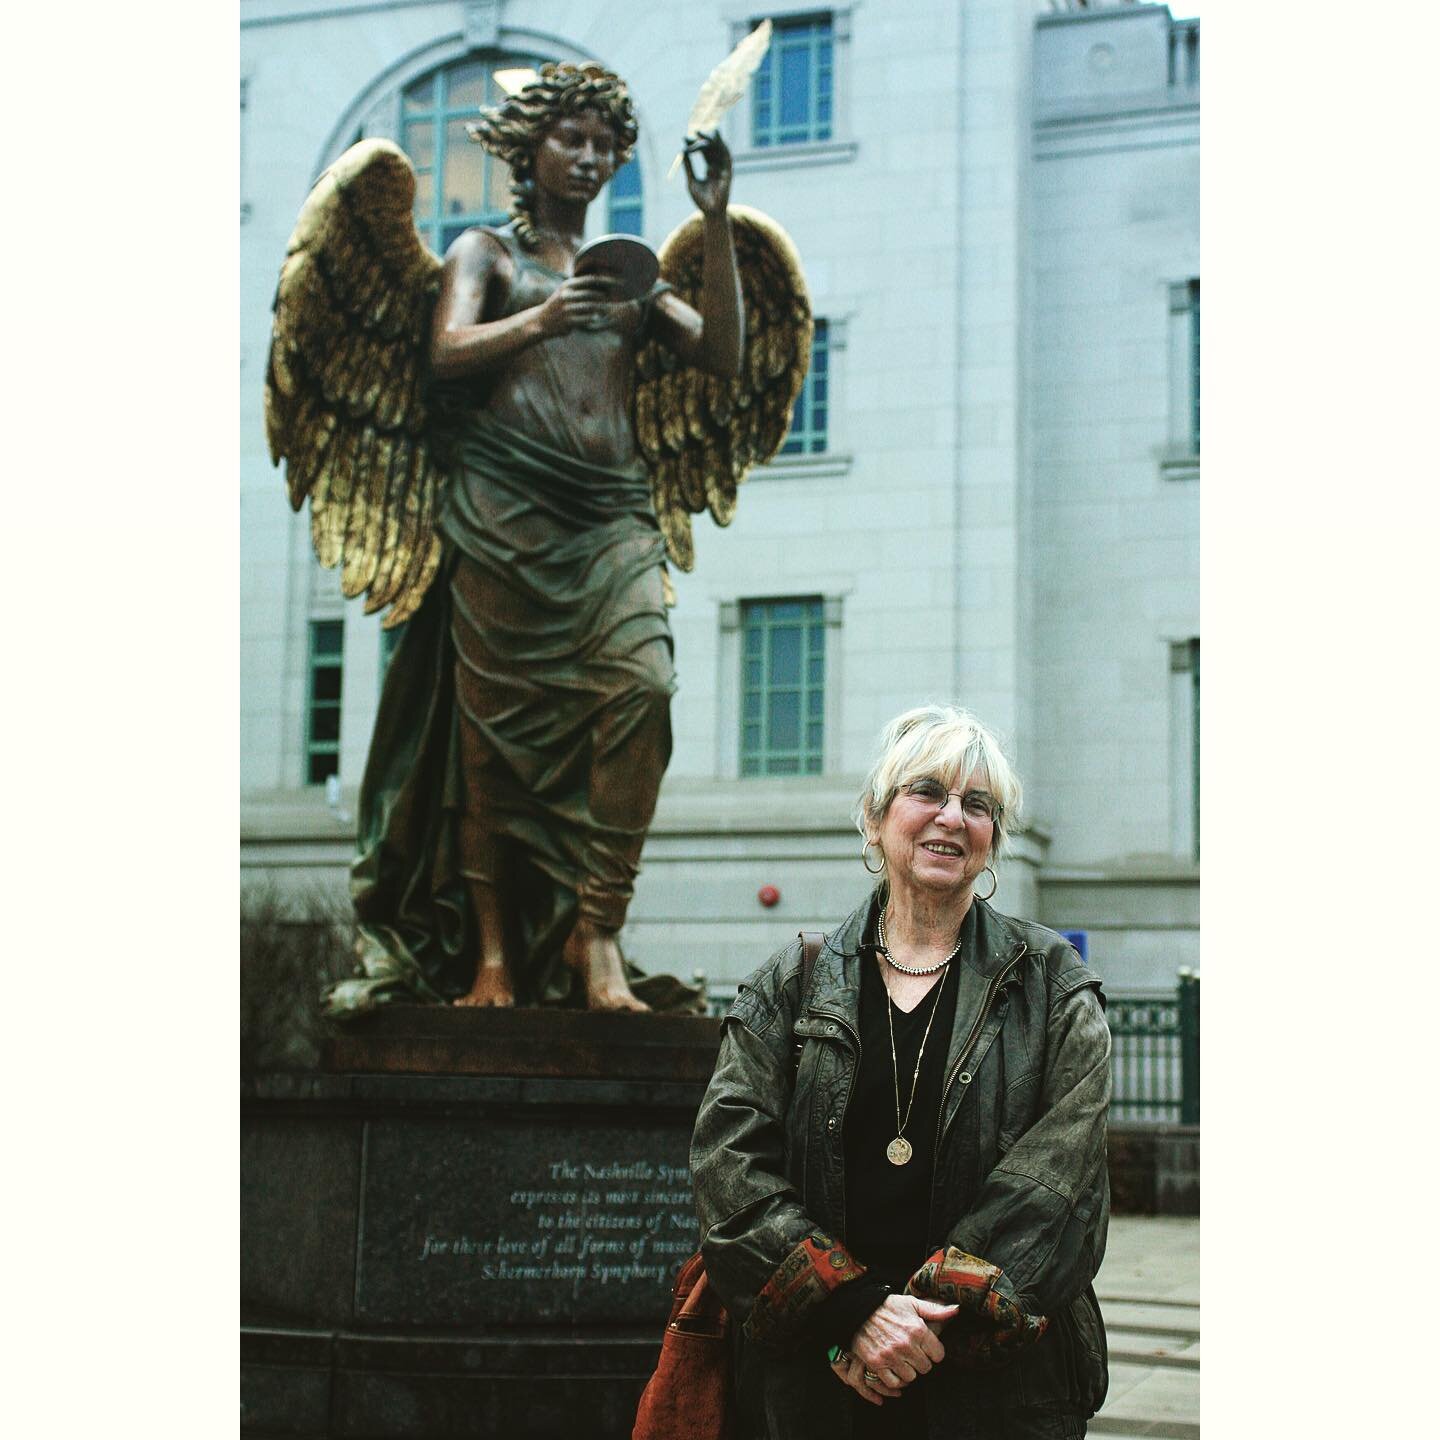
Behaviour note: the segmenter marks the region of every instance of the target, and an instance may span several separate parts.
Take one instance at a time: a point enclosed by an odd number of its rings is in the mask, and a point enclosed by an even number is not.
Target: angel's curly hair
[[[616,138],[616,169],[630,160],[638,135],[638,125],[625,81],[596,62],[543,64],[537,78],[497,106],[482,109],[479,120],[466,125],[470,138],[507,163],[511,170],[511,214],[518,240],[527,251],[537,249],[539,242],[533,226],[535,152],[546,132],[559,118],[587,109],[597,109],[613,128]]]

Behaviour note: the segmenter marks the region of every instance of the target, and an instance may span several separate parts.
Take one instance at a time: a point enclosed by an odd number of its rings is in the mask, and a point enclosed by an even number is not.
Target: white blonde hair
[[[871,768],[856,805],[855,819],[861,835],[871,841],[900,787],[920,779],[938,777],[951,789],[961,788],[977,777],[983,780],[997,805],[991,855],[998,860],[1007,852],[1021,811],[1022,787],[996,737],[968,710],[954,705],[929,704],[909,710],[888,723],[881,736],[877,759]]]

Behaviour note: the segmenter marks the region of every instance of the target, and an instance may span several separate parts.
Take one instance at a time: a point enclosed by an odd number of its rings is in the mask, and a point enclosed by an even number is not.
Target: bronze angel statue
[[[783,230],[758,212],[728,205],[730,154],[715,131],[685,147],[686,182],[698,209],[661,247],[659,280],[631,299],[615,274],[573,274],[588,206],[637,143],[637,124],[625,83],[599,65],[562,63],[478,117],[469,133],[511,168],[510,222],[465,231],[440,262],[423,247],[412,218],[415,174],[403,152],[385,140],[361,141],[324,172],[301,211],[279,283],[265,393],[271,459],[284,461],[291,505],[310,503],[312,538],[321,564],[341,567],[342,590],[404,628],[387,670],[359,801],[357,854],[351,874],[362,973],[329,993],[330,1013],[353,1013],[394,998],[470,1005],[559,1004],[634,1010],[672,1006],[685,988],[666,976],[639,977],[617,945],[671,745],[672,644],[667,566],[693,567],[690,516],[706,509],[721,526],[733,517],[738,483],[782,444],[809,359],[812,322],[799,260]]]

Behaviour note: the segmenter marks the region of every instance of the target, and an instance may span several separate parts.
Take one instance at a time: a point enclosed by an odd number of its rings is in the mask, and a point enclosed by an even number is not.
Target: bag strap
[[[802,942],[800,1002],[802,1009],[808,1000],[815,967],[821,947],[825,938],[824,933],[817,931],[800,931],[799,936]]]
[[[799,1009],[802,1013],[809,997],[815,967],[821,947],[825,938],[823,932],[813,931],[800,931],[799,936],[802,942],[801,965],[801,983]],[[793,1055],[793,1063],[796,1073],[798,1071],[804,1046],[804,1041],[797,1041],[794,1046]]]

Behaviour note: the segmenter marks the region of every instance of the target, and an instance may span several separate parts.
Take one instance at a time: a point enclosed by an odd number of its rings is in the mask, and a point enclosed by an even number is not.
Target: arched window
[[[510,168],[468,137],[464,124],[475,119],[479,108],[502,101],[506,92],[495,73],[540,66],[538,57],[508,56],[495,60],[468,59],[431,72],[408,85],[402,93],[400,143],[415,165],[417,176],[415,219],[421,238],[440,256],[466,228],[478,224],[496,225],[506,222],[510,200]]]

